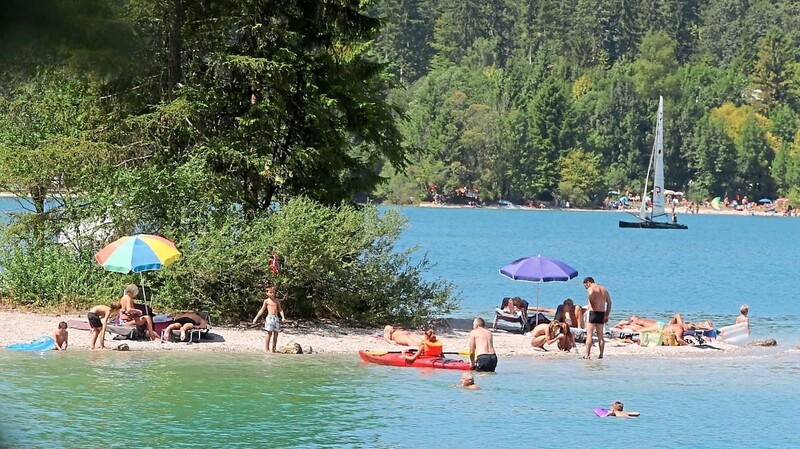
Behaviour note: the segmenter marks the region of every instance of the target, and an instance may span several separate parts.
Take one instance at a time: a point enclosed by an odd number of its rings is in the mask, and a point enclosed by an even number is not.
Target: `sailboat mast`
[[[664,170],[663,139],[663,97],[659,96],[659,102],[658,115],[654,151],[653,170],[654,174],[653,193],[653,202],[651,210],[651,218],[663,215],[665,214]]]

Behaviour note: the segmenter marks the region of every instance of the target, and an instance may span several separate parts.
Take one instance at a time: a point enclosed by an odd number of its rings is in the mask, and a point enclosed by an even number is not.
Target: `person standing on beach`
[[[95,349],[97,338],[100,337],[99,349],[105,349],[104,343],[104,339],[108,320],[118,312],[122,307],[120,301],[115,301],[110,306],[102,305],[97,305],[90,309],[87,315],[87,317],[91,330],[91,340],[90,349]]]
[[[282,308],[281,301],[276,296],[275,286],[269,284],[266,289],[266,297],[261,308],[253,320],[254,325],[261,315],[267,312],[267,316],[265,320],[264,329],[267,332],[265,344],[265,352],[270,352],[270,343],[272,340],[271,352],[276,353],[277,340],[280,329],[281,320],[285,320],[285,316]]]
[[[470,365],[476,371],[481,371],[494,372],[497,364],[497,358],[493,344],[493,336],[492,332],[485,328],[485,321],[479,317],[474,319],[473,324],[473,329],[470,333],[469,338]]]
[[[609,320],[611,309],[611,299],[607,289],[603,286],[596,283],[592,277],[587,277],[583,279],[583,284],[587,292],[589,302],[588,307],[589,316],[586,328],[586,350],[584,358],[589,359],[592,345],[592,337],[593,331],[597,335],[599,347],[599,358],[603,359],[605,342],[604,341],[604,326]]]
[[[57,330],[54,332],[52,337],[55,341],[54,350],[64,351],[67,350],[68,344],[68,338],[67,323],[63,321],[59,322]]]

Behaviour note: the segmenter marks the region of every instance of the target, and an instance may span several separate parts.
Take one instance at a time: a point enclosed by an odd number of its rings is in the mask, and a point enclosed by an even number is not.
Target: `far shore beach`
[[[724,207],[719,210],[701,205],[696,212],[687,212],[685,206],[679,206],[675,208],[675,212],[679,217],[689,215],[711,215],[748,216],[767,216],[784,217],[783,212],[779,208],[775,211],[771,211],[763,205],[756,205],[750,209],[742,210],[736,210],[731,207]],[[541,208],[519,205],[506,206],[494,205],[488,205],[477,208],[489,209],[517,210],[538,211],[593,212],[614,213],[628,213],[637,214],[639,209],[629,207],[624,209],[572,208],[545,207]],[[408,207],[443,208],[466,208],[473,209],[477,207],[474,206],[444,203],[440,204],[430,202],[422,202]],[[671,215],[672,212],[671,205],[666,208],[667,215]]]
[[[342,327],[331,324],[309,324],[289,321],[284,324],[278,340],[278,349],[297,343],[306,351],[311,348],[313,354],[356,354],[359,349],[382,351],[396,351],[405,348],[387,343],[381,337],[382,329],[362,329]],[[264,352],[265,333],[257,326],[245,326],[239,327],[213,326],[209,338],[197,343],[147,341],[113,340],[107,333],[105,345],[107,350],[113,349],[125,342],[132,351],[207,351],[249,353]],[[770,348],[741,347],[714,341],[707,346],[661,347],[644,347],[618,340],[607,340],[605,353],[606,357],[704,358],[774,353]],[[12,343],[28,342],[45,335],[51,335],[60,321],[86,320],[86,315],[33,313],[13,310],[2,310],[0,314],[0,346],[4,347]],[[577,358],[582,356],[585,346],[581,344],[570,352],[559,351],[554,345],[544,351],[533,349],[530,345],[530,336],[503,330],[494,331],[494,341],[497,354],[501,357],[536,357]],[[468,335],[472,321],[464,319],[448,320],[447,329],[440,329],[438,333],[445,343],[445,351],[459,352],[468,350]],[[69,329],[69,351],[89,351],[89,330]],[[592,350],[592,358],[597,359],[598,349],[596,345]]]

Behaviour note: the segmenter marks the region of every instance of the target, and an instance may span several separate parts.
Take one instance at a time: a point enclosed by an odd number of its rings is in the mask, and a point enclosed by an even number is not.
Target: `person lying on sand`
[[[689,345],[683,338],[686,327],[681,314],[676,313],[671,320],[667,323],[646,318],[642,318],[636,315],[632,315],[630,319],[626,321],[621,321],[613,328],[619,330],[624,330],[632,332],[662,332],[667,336],[664,340],[664,344],[669,346],[678,345]],[[674,336],[674,345],[673,338],[670,336]]]
[[[383,337],[386,342],[393,343],[404,346],[419,346],[424,339],[420,336],[412,333],[402,328],[398,327],[397,328],[387,324],[384,329],[384,333]]]
[[[174,319],[173,323],[166,327],[161,337],[166,337],[168,340],[172,330],[180,330],[180,341],[186,341],[188,331],[196,327],[200,327],[202,328],[207,326],[207,322],[198,314],[194,312],[187,312],[179,315]]]

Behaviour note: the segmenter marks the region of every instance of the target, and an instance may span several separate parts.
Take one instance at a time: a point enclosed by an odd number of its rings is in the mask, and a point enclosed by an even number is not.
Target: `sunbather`
[[[207,322],[198,314],[194,312],[189,312],[178,315],[174,320],[173,323],[166,327],[163,334],[168,338],[173,330],[180,330],[180,341],[186,341],[188,331],[197,327],[203,328],[207,326]]]
[[[618,323],[614,328],[620,330],[629,330],[632,332],[662,332],[665,334],[664,345],[689,345],[683,338],[686,328],[681,314],[676,313],[668,323],[640,317],[636,315],[632,315],[630,320]]]
[[[402,328],[396,328],[388,324],[384,329],[384,340],[389,343],[393,342],[399,345],[408,346],[417,346],[421,344],[423,340],[423,338]]]
[[[134,298],[138,295],[139,291],[136,285],[131,284],[126,287],[123,297],[119,301],[122,307],[120,313],[120,317],[123,321],[123,324],[127,326],[141,326],[146,327],[151,341],[158,339],[158,335],[154,332],[152,317],[143,314],[143,312],[135,307]]]
[[[584,329],[584,316],[586,309],[581,306],[575,306],[572,299],[568,298],[555,309],[540,307],[528,307],[529,312],[539,313],[538,319],[538,323],[549,323],[553,321],[557,321],[568,324],[570,328],[575,328]],[[543,314],[548,314],[553,316],[552,321]],[[531,319],[532,323],[535,320]]]

